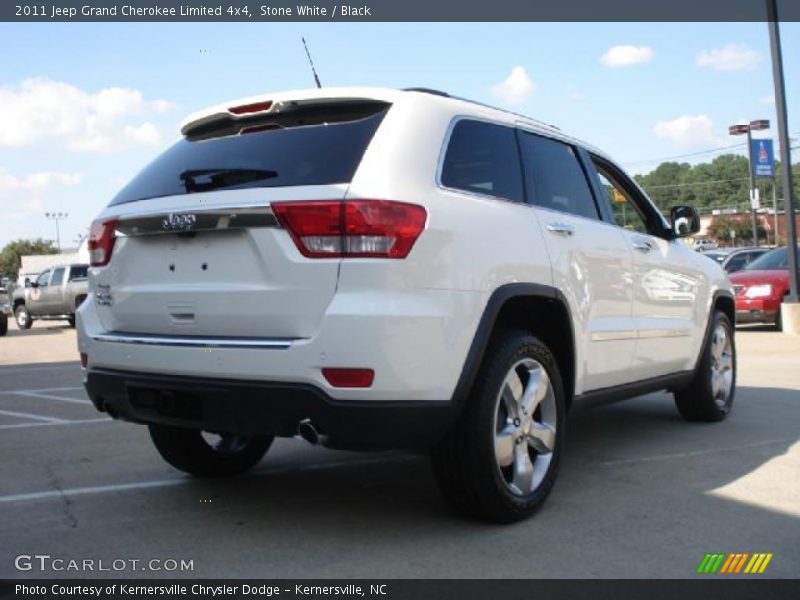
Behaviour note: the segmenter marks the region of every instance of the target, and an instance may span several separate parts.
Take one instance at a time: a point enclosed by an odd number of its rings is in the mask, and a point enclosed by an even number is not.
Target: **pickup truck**
[[[10,302],[6,288],[0,283],[0,337],[6,335],[8,328],[8,317],[11,313]]]
[[[35,281],[15,290],[13,296],[13,310],[17,324],[20,329],[30,329],[34,320],[67,320],[71,326],[75,327],[75,311],[88,294],[87,264],[73,264],[53,267],[41,273]]]

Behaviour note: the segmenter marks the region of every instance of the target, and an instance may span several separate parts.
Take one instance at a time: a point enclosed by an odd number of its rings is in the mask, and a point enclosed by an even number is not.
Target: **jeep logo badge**
[[[162,229],[166,231],[188,231],[192,229],[196,222],[196,215],[192,214],[170,214],[162,220]]]

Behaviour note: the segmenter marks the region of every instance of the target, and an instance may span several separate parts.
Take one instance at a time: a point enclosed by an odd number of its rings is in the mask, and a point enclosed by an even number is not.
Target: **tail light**
[[[371,386],[374,380],[374,370],[365,368],[322,368],[323,375],[330,385],[334,387],[367,388]]]
[[[88,241],[88,246],[90,258],[90,265],[94,267],[107,265],[110,261],[115,241],[115,231],[117,219],[107,219],[105,220],[97,220],[92,223]]]
[[[375,200],[351,200],[347,201],[320,201],[273,203],[271,207],[278,221],[288,230],[300,252],[305,256],[313,258],[356,257],[392,258],[402,259],[408,255],[425,226],[427,213],[423,207],[401,202]]]

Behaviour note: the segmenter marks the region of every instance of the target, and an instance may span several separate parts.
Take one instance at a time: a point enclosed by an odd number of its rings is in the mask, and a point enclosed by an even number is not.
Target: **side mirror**
[[[34,281],[35,282],[30,282],[29,286],[28,287],[34,288],[38,288],[39,286],[38,282]]]
[[[670,214],[670,221],[673,234],[677,237],[686,237],[700,232],[700,219],[699,215],[694,207],[683,205],[671,207]]]

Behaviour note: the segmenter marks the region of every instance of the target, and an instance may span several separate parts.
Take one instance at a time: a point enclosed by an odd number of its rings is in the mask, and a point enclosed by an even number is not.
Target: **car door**
[[[518,133],[525,174],[527,201],[533,204],[546,241],[555,285],[566,297],[572,315],[576,349],[577,393],[619,385],[629,381],[629,370],[634,358],[636,335],[632,315],[631,277],[632,251],[621,231],[604,223],[586,173],[581,149],[562,141],[521,129]]]
[[[54,269],[47,289],[45,310],[47,311],[47,314],[61,314],[67,312],[63,304],[63,287],[65,271],[65,267],[59,267]]]
[[[658,211],[640,189],[615,165],[602,157],[591,155],[593,170],[603,203],[602,210],[624,236],[633,254],[633,317],[636,329],[636,351],[631,373],[638,380],[675,373],[686,369],[688,364],[693,362],[692,348],[696,348],[697,337],[702,336],[708,304],[708,283],[694,253],[680,240],[667,235],[666,223]]]
[[[48,285],[51,274],[51,270],[46,270],[39,275],[35,281],[35,285],[28,290],[28,295],[26,301],[27,310],[30,315],[42,315],[46,313]]]

